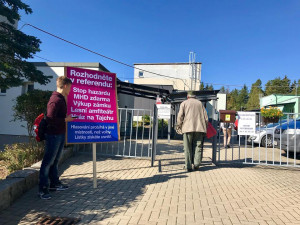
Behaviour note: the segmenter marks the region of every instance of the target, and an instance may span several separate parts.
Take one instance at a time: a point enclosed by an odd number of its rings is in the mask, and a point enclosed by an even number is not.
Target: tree
[[[213,85],[209,85],[207,83],[204,89],[205,90],[214,90],[213,87]]]
[[[228,95],[227,93],[227,107],[225,107],[229,110],[240,110],[238,109],[237,100],[239,95],[239,91],[236,89],[232,90]]]
[[[209,85],[207,90],[209,90],[213,91],[214,89],[213,85],[211,85],[213,84]]]
[[[242,111],[246,109],[247,102],[249,97],[248,89],[246,85],[244,85],[242,89],[239,92],[237,100],[237,106],[236,110]]]
[[[219,93],[225,94],[226,92],[225,87],[223,85],[220,89]]]
[[[32,58],[35,53],[40,51],[39,46],[41,41],[35,37],[25,34],[14,27],[13,24],[20,19],[19,11],[22,10],[27,14],[32,13],[32,9],[26,4],[25,4],[20,0],[0,0],[0,15],[4,17],[8,22],[4,21],[0,22],[0,89],[5,89],[22,85],[23,81],[25,80],[33,82],[37,82],[43,85],[47,84],[50,80],[51,76],[46,76],[31,63],[26,61],[26,59]]]
[[[259,98],[263,93],[262,86],[262,82],[259,78],[255,83],[252,84],[250,92],[249,97],[247,104],[247,110],[259,109],[260,107],[260,103]]]
[[[266,95],[277,94],[289,94],[290,92],[290,80],[289,80],[286,75],[283,79],[280,79],[280,77],[275,78],[274,80],[270,80],[266,83],[265,88],[265,93]]]
[[[200,90],[204,90],[204,83],[202,81],[200,84]]]
[[[45,113],[47,109],[47,104],[52,93],[51,91],[45,91],[36,89],[21,95],[16,98],[16,103],[14,107],[13,106],[14,116],[14,121],[25,121],[27,124],[27,129],[29,137],[33,137],[33,127],[34,121],[37,116],[42,113]]]
[[[300,90],[300,87],[299,89],[300,85],[300,80],[299,78],[298,83],[295,79],[294,81],[291,85],[291,94],[294,95],[299,95],[300,93],[299,94]]]

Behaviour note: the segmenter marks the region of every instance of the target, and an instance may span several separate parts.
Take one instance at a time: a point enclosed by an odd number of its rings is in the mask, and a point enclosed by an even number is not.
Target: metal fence
[[[256,131],[254,135],[248,135],[238,136],[237,131],[233,128],[231,128],[231,138],[229,146],[224,145],[224,135],[220,128],[218,130],[218,142],[216,160],[217,158],[217,163],[234,163],[245,164],[262,165],[281,166],[300,167],[300,113],[284,113],[284,115],[277,123],[264,123],[261,116],[260,112],[256,112]]]
[[[96,147],[97,149],[97,154],[103,155],[125,157],[143,158],[147,158],[151,157],[152,142],[153,132],[153,115],[152,110],[143,109],[139,109],[119,108],[119,121],[120,137],[120,141],[116,142],[102,143],[97,143]],[[79,151],[82,152],[91,152],[91,143],[86,146],[82,146]]]

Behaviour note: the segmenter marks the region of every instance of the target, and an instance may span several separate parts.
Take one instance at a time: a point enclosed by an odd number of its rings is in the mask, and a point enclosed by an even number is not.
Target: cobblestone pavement
[[[155,167],[150,168],[150,161],[142,159],[107,158],[99,157],[97,162],[98,188],[93,189],[92,180],[92,155],[76,155],[61,166],[63,172],[61,179],[71,187],[65,192],[53,192],[52,200],[40,200],[37,196],[37,187],[27,192],[9,208],[0,213],[0,224],[35,224],[42,215],[81,218],[80,224],[155,224],[159,225],[180,224],[252,224],[300,224],[300,171],[281,168],[241,167],[218,167],[211,163],[211,151],[207,145],[204,151],[203,166],[197,171],[188,173],[183,170],[184,162],[184,156],[182,150],[182,141],[173,141],[169,144],[165,141],[159,141],[158,146],[159,151]],[[158,164],[162,164],[160,173]]]

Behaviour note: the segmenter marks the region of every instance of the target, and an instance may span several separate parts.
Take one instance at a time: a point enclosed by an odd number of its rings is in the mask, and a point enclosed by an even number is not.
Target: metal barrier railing
[[[238,136],[237,131],[231,128],[231,134],[230,147],[222,146],[222,140],[224,139],[224,135],[219,127],[218,134],[217,163],[236,163],[247,164],[262,165],[283,166],[300,167],[300,113],[284,113],[284,116],[276,123],[269,123],[267,124],[263,122],[260,112],[256,112],[256,131],[255,135],[247,136]]]
[[[119,119],[120,139],[118,142],[102,143],[97,143],[97,154],[103,155],[124,157],[139,158],[147,158],[151,157],[152,142],[153,132],[152,128],[153,126],[153,115],[152,110],[144,109],[119,108]],[[81,152],[90,152],[92,148],[82,148]],[[149,121],[144,120],[146,116]]]

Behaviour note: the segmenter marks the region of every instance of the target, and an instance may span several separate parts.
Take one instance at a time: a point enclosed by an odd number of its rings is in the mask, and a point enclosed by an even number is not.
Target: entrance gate
[[[231,129],[230,147],[224,146],[224,135],[220,127],[218,130],[218,140],[216,152],[216,163],[219,164],[228,163],[232,164],[233,163],[243,165],[247,164],[250,165],[276,166],[291,167],[300,167],[300,121],[299,114],[295,113],[285,113],[281,120],[277,123],[273,123],[265,124],[262,119],[260,112],[256,112],[256,131],[255,135],[238,136],[236,130]]]
[[[96,143],[96,150],[97,154],[109,156],[123,157],[140,158],[149,158],[151,157],[153,130],[153,115],[152,110],[144,109],[139,109],[119,108],[119,119],[120,137],[120,141],[116,142],[102,143]],[[81,152],[91,152],[91,143],[78,150]]]

